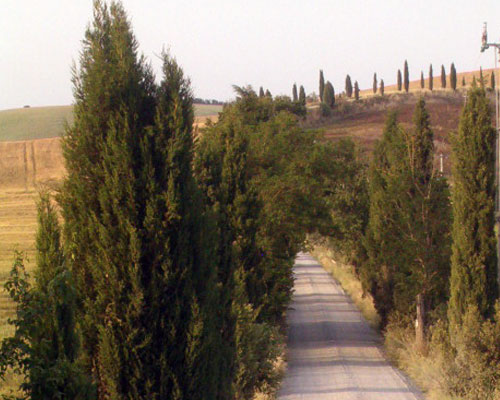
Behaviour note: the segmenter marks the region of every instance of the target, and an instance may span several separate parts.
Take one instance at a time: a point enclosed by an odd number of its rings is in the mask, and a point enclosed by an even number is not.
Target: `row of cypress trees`
[[[449,327],[449,341],[452,346],[468,315],[472,312],[484,318],[492,318],[498,293],[494,223],[495,184],[494,180],[495,132],[491,125],[490,110],[484,89],[473,87],[468,94],[467,102],[462,112],[458,130],[451,135],[453,167],[452,171],[453,187],[450,193],[446,178],[437,173],[434,164],[433,136],[428,113],[422,98],[417,104],[414,116],[414,128],[408,131],[399,125],[394,113],[388,118],[382,139],[376,145],[369,173],[369,215],[364,236],[364,245],[357,260],[357,268],[364,286],[372,295],[383,326],[390,324],[409,326],[416,320],[416,341],[419,348],[425,352],[430,326],[445,318]]]

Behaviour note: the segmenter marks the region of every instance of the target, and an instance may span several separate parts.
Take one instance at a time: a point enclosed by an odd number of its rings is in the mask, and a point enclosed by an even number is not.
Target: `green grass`
[[[73,119],[72,106],[52,106],[48,107],[35,107],[7,110],[0,111],[0,141],[14,141],[40,139],[45,138],[58,137],[63,134],[65,121],[71,123]],[[216,115],[222,110],[222,106],[214,105],[195,105],[195,116],[202,118],[209,116]]]

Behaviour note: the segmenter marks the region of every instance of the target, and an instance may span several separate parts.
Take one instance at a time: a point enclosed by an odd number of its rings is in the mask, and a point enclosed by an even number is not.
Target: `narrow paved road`
[[[288,347],[288,363],[285,377],[277,399],[324,400],[338,399],[347,400],[409,400],[422,399],[421,395],[404,376],[386,361],[381,351],[381,339],[370,327],[347,295],[343,291],[338,283],[308,254],[299,254],[295,266],[295,293],[288,315],[289,330]]]

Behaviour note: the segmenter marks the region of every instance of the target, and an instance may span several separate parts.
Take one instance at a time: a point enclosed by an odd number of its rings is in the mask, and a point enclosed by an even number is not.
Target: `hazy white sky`
[[[332,81],[336,92],[343,91],[346,73],[363,88],[371,87],[374,71],[388,85],[395,82],[397,70],[408,59],[411,80],[419,78],[421,69],[427,77],[429,63],[433,64],[435,76],[439,75],[441,63],[449,70],[450,62],[455,62],[458,72],[493,67],[493,50],[480,54],[480,40],[483,21],[489,22],[489,40],[500,41],[500,0],[490,0],[232,0],[123,0],[142,52],[151,59],[157,71],[160,63],[156,56],[164,46],[168,47],[190,77],[196,97],[227,100],[233,97],[232,84],[269,88],[272,94],[291,94],[292,83],[303,84],[307,93],[317,91],[319,68],[324,69],[325,79]],[[71,63],[78,58],[84,31],[92,16],[92,0],[0,0],[0,109],[21,107],[26,104],[33,106],[72,104]]]

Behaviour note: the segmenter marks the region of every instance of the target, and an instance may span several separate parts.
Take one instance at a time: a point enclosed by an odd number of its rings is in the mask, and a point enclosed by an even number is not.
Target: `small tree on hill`
[[[407,92],[408,94],[409,88],[409,73],[407,60],[405,60],[404,67],[404,86],[405,92]]]
[[[432,64],[430,64],[429,71],[429,90],[433,91],[433,69]]]
[[[423,71],[421,71],[420,83],[421,89],[424,89],[425,87],[425,83]]]
[[[266,89],[265,93],[265,97],[271,98],[272,100],[272,95],[269,89]]]
[[[355,100],[359,100],[359,91],[360,93],[358,82],[356,81],[355,80],[354,89]]]
[[[445,70],[444,65],[442,65],[441,70],[441,88],[445,89],[446,87],[446,74]]]
[[[373,93],[376,94],[377,92],[378,83],[377,79],[377,75],[378,74],[374,73],[373,80]]]
[[[491,72],[490,83],[490,88],[493,90],[495,90],[495,75],[494,71]]]
[[[398,68],[397,79],[397,90],[400,91],[402,90],[402,77],[401,72]]]
[[[345,87],[345,91],[348,98],[351,98],[353,93],[353,88],[350,76],[348,74],[346,77]]]
[[[294,102],[298,101],[298,96],[297,87],[296,83],[293,84],[292,93],[292,99]]]
[[[468,308],[473,306],[485,317],[491,312],[498,293],[496,263],[497,258],[494,226],[495,200],[495,171],[494,167],[495,151],[495,131],[491,124],[489,102],[483,89],[472,87],[468,93],[467,101],[461,113],[459,127],[452,137],[452,174],[454,181],[452,196],[453,213],[451,273],[448,313],[452,329],[459,329]]]
[[[450,69],[450,87],[451,87],[453,91],[455,91],[457,86],[457,77],[456,70],[454,64],[455,63],[452,63]]]
[[[462,81],[462,86],[465,87],[466,85],[466,81],[465,76],[463,76]]]
[[[265,97],[265,93],[263,88],[264,87],[260,86],[259,93],[259,97],[261,98]]]
[[[480,86],[483,90],[485,87],[485,81],[483,73],[482,67],[480,67],[480,74],[479,78],[480,82]]]
[[[320,101],[323,102],[323,95],[325,88],[325,83],[324,79],[323,70],[320,70],[319,77],[319,91]]]
[[[305,106],[306,104],[306,95],[304,87],[301,84],[299,91],[299,102],[303,105]]]
[[[383,97],[384,96],[384,92],[385,88],[384,85],[384,81],[383,78],[380,82],[380,93]]]
[[[323,103],[325,103],[328,107],[333,108],[335,104],[335,94],[333,86],[328,80],[327,82],[324,89],[323,98]]]

